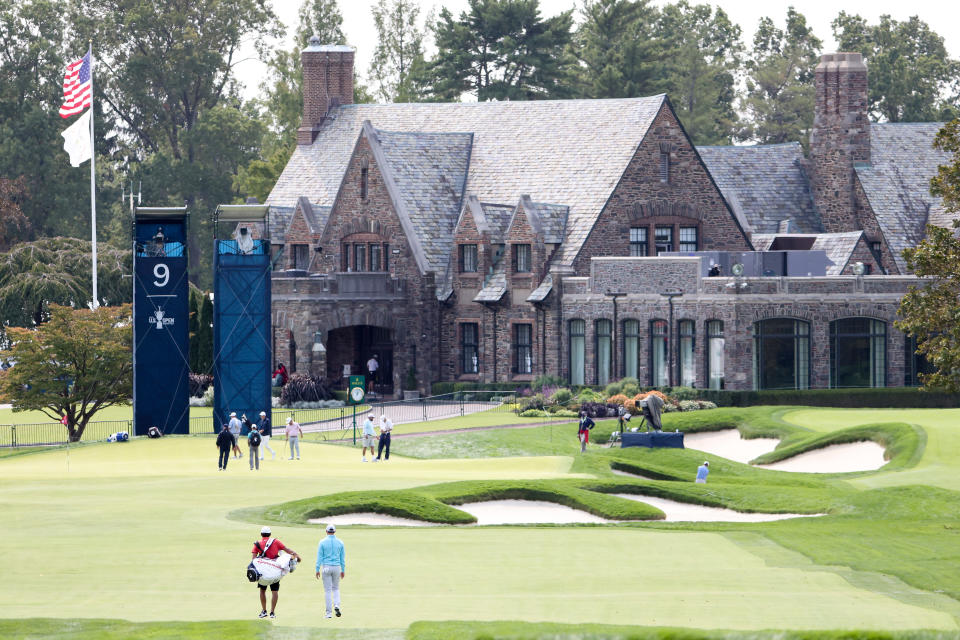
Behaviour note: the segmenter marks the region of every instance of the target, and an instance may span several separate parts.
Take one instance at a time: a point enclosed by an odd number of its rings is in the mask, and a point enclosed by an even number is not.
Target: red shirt
[[[286,549],[282,542],[274,538],[272,543],[266,551],[265,557],[271,559],[276,559],[281,551]],[[266,544],[270,537],[263,537],[260,541],[255,543],[252,550],[252,555],[257,556],[260,554],[262,549]]]

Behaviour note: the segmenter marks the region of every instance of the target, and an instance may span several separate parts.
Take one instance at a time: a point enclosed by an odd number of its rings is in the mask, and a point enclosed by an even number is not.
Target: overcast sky
[[[824,43],[824,52],[835,52],[836,44],[832,36],[830,24],[840,10],[865,17],[871,24],[876,23],[880,15],[887,14],[898,20],[905,20],[916,14],[944,38],[951,57],[960,58],[960,3],[955,0],[915,0],[908,2],[889,0],[845,0],[840,2],[783,0],[722,0],[713,4],[719,5],[743,31],[743,42],[749,47],[753,33],[761,16],[770,16],[782,27],[788,7],[792,5],[807,18],[815,33]],[[340,0],[339,5],[344,18],[343,28],[349,44],[357,48],[356,64],[361,76],[365,78],[373,50],[376,44],[376,35],[369,9],[376,0]],[[288,36],[280,45],[285,48],[291,46],[291,39],[298,20],[298,11],[302,0],[273,0],[274,11],[287,27]],[[256,97],[264,72],[264,66],[255,60],[248,60],[237,66],[237,77],[244,79],[247,97]],[[540,0],[541,14],[546,17],[580,5],[582,0]],[[456,15],[467,7],[467,0],[446,0],[442,2],[422,2],[423,12],[445,6]],[[574,10],[574,17],[577,21],[579,10]],[[654,4],[661,5],[666,2],[654,0]],[[246,55],[253,56],[252,50]]]

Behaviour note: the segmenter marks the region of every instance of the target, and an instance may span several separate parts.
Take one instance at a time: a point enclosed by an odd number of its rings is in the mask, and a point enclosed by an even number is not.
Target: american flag
[[[91,105],[92,93],[91,53],[88,49],[87,54],[82,58],[68,65],[64,80],[64,103],[59,112],[62,118],[66,118],[79,113]]]

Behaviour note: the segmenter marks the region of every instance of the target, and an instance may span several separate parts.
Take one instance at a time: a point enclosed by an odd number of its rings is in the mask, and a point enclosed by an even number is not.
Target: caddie
[[[299,562],[301,561],[299,554],[286,546],[278,539],[270,537],[272,533],[269,526],[263,526],[260,533],[261,539],[255,542],[252,551],[252,558],[264,557],[270,559],[276,559],[281,551],[285,551]],[[271,606],[268,618],[274,619],[276,606],[278,601],[279,581],[269,585],[272,595]],[[260,595],[261,611],[258,617],[263,618],[268,616],[266,608],[266,585],[258,585]]]

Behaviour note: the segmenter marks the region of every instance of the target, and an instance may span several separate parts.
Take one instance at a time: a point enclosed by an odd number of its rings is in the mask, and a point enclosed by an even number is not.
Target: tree
[[[739,135],[740,139],[756,141],[761,144],[774,144],[807,139],[812,126],[815,103],[814,70],[818,62],[822,44],[807,24],[804,16],[790,7],[787,12],[785,29],[779,29],[769,17],[762,18],[755,34],[752,51],[746,63],[747,75],[746,83],[747,93],[741,104],[746,116],[745,126]]]
[[[896,322],[897,328],[917,339],[917,352],[924,355],[936,371],[921,376],[924,387],[952,392],[960,392],[960,288],[960,220],[955,219],[951,229],[928,225],[926,238],[914,248],[906,249],[904,253],[908,268],[917,276],[926,277],[930,280],[922,287],[914,287],[902,298],[899,309],[901,319]],[[937,175],[931,181],[931,193],[941,197],[946,211],[960,215],[960,119],[955,119],[939,131],[934,142],[935,147],[952,155],[950,162],[939,167]]]
[[[832,23],[833,33],[841,50],[860,52],[867,61],[869,72],[869,112],[876,121],[903,122],[937,121],[958,117],[957,95],[960,90],[960,62],[949,57],[942,37],[916,16],[902,22],[893,19],[888,15],[881,15],[879,24],[869,25],[864,18],[841,11]]]
[[[734,24],[723,10],[706,5],[691,5],[685,0],[666,5],[661,10],[657,24],[657,32],[666,53],[666,73],[664,88],[670,98],[680,120],[696,145],[729,144],[738,124],[738,118],[734,108],[736,93],[736,76],[741,66],[742,46],[740,40],[741,28]]]
[[[79,441],[87,424],[97,412],[112,405],[129,402],[132,392],[132,330],[130,304],[89,310],[50,305],[50,322],[33,329],[11,328],[7,330],[12,346],[4,354],[17,362],[0,380],[0,391],[12,401],[14,411],[38,410],[58,422],[65,416],[70,442]]]
[[[278,35],[280,27],[269,5],[259,0],[171,0],[159,4],[150,0],[104,0],[96,3],[77,3],[71,17],[81,41],[92,38],[99,48],[97,75],[99,94],[118,119],[119,137],[138,164],[133,169],[134,179],[142,179],[146,203],[180,205],[186,203],[196,222],[190,227],[191,279],[202,283],[210,281],[210,252],[200,250],[210,244],[211,230],[207,214],[219,204],[243,198],[234,189],[233,176],[239,167],[259,156],[263,127],[256,111],[242,104],[233,71],[242,44],[251,39],[262,50],[266,38]]]
[[[30,222],[23,213],[20,204],[27,194],[24,177],[22,176],[14,180],[0,176],[0,251],[5,251],[10,244],[26,237],[30,229]]]
[[[205,292],[195,287],[191,287],[189,297],[190,319],[190,370],[194,373],[200,373],[205,374],[212,373],[213,367],[212,357],[213,351],[213,335],[212,324],[213,320],[212,303],[209,297],[209,292]]]
[[[572,9],[546,19],[541,18],[538,0],[469,0],[469,10],[462,12],[456,20],[446,8],[442,10],[434,28],[438,52],[429,67],[434,99],[457,101],[464,94],[472,94],[479,100],[520,100],[568,97],[574,93],[576,61],[569,49],[572,42]]]
[[[50,304],[68,305],[78,308],[86,307],[92,296],[92,253],[90,241],[64,237],[53,237],[16,245],[0,257],[0,316],[7,325],[33,328],[48,320]],[[122,278],[132,272],[131,252],[101,243],[98,247],[98,294],[102,305],[132,302],[132,281]]]
[[[663,73],[660,46],[654,34],[657,12],[646,0],[586,0],[580,10],[582,21],[575,35],[575,47],[580,63],[580,81],[583,96],[591,98],[615,98],[653,95],[660,90],[659,82]]]
[[[374,81],[376,97],[385,102],[414,102],[419,100],[422,90],[417,85],[418,76],[414,74],[415,67],[419,72],[424,63],[424,43],[426,28],[421,24],[419,3],[409,0],[380,0],[372,9],[372,15],[379,40],[373,53],[369,72]],[[431,17],[427,16],[426,21],[430,23]]]

